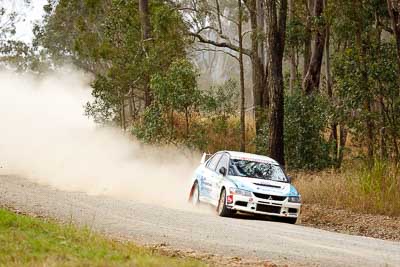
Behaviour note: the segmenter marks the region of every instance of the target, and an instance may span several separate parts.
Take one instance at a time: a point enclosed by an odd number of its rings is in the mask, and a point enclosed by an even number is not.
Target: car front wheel
[[[226,203],[226,193],[225,189],[223,189],[220,195],[219,204],[218,202],[217,212],[219,216],[224,217],[228,217],[232,215],[234,213],[229,209],[227,208]]]

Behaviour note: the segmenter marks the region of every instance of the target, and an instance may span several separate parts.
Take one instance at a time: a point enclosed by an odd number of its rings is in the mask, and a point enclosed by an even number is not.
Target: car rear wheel
[[[193,187],[190,201],[193,206],[198,206],[200,204],[199,197],[199,186],[197,182],[193,185]]]
[[[234,214],[233,213],[230,209],[227,208],[226,203],[226,193],[225,189],[223,189],[220,195],[219,204],[218,202],[217,212],[219,216],[224,217],[228,217]]]

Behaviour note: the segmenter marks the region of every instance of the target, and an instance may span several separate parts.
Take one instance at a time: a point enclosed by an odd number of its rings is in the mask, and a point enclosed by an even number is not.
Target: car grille
[[[288,211],[290,213],[297,213],[298,210],[295,208],[289,208]]]
[[[267,184],[264,184],[254,183],[255,185],[269,187],[276,188],[280,188],[278,189],[282,188],[279,186]]]
[[[269,205],[265,205],[259,204],[258,203],[256,211],[257,210],[258,211],[272,213],[280,214],[281,208],[282,207],[273,206]]]
[[[253,193],[256,197],[269,200],[283,201],[288,197],[284,196],[277,196],[265,194],[259,193]]]
[[[247,207],[248,202],[242,201],[237,201],[236,200],[235,205]]]

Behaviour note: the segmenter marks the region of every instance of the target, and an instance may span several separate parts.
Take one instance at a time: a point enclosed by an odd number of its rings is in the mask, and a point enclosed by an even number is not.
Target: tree
[[[45,50],[56,65],[71,61],[80,67],[94,74],[96,79],[93,83],[95,100],[87,105],[87,114],[95,117],[100,121],[106,121],[120,124],[122,128],[127,128],[127,124],[138,117],[138,113],[143,111],[149,100],[148,83],[152,76],[166,72],[173,61],[186,57],[187,47],[190,43],[185,38],[186,28],[178,11],[162,1],[152,1],[149,6],[149,19],[153,27],[151,33],[151,39],[144,40],[141,28],[141,15],[137,2],[131,1],[116,1],[108,0],[100,1],[62,0],[56,5],[47,6],[47,12],[43,25],[39,25],[35,42]],[[145,37],[150,37],[147,32]]]
[[[325,24],[323,16],[322,17],[324,6],[324,0],[315,0],[314,8],[313,12],[315,28],[314,39],[314,44],[311,55],[311,60],[307,71],[303,81],[303,89],[306,94],[310,94],[315,91],[318,90],[320,82],[320,77],[323,55],[325,42],[326,32]]]
[[[282,0],[279,2],[275,0],[266,0],[266,6],[268,22],[268,37],[269,67],[268,75],[271,97],[271,101],[269,121],[269,155],[283,165],[285,164],[284,155],[284,85],[282,69],[284,48],[285,46],[286,21],[287,13],[287,0]]]
[[[290,70],[289,89],[290,93],[294,92],[295,85],[297,78],[296,57],[295,47],[292,43],[289,47],[290,51],[289,50],[290,66]],[[293,26],[295,22],[295,17],[294,19],[295,14],[295,10],[294,1],[292,0],[288,0],[289,23],[291,27]]]
[[[140,18],[142,37],[142,41],[143,51],[146,55],[146,42],[150,42],[149,41],[151,37],[151,29],[150,20],[149,9],[148,0],[139,0],[139,8]],[[146,107],[150,105],[151,103],[150,89],[149,82],[149,77],[145,75],[144,80],[144,102]]]
[[[264,48],[265,46],[265,0],[248,0],[244,2],[249,13],[251,33],[251,54],[250,56],[252,64],[253,101],[255,116],[256,135],[258,136],[262,134],[261,129],[265,123],[267,115],[269,103],[269,94],[267,85],[266,60],[266,56]],[[261,149],[260,152],[264,153],[266,152]]]
[[[32,53],[32,48],[23,42],[15,39],[16,30],[16,23],[22,20],[25,14],[26,10],[30,6],[30,2],[27,0],[20,0],[8,1],[0,0],[0,61],[6,64],[12,64],[18,70],[24,70],[30,65],[29,62],[33,60]]]
[[[243,19],[242,0],[238,0],[238,25],[239,47],[239,55],[240,77],[240,121],[241,127],[240,132],[241,130],[240,146],[240,150],[245,153],[246,147],[246,133],[245,110],[245,86],[244,75],[243,52],[243,35],[242,31]]]
[[[303,69],[303,80],[304,80],[306,76],[308,71],[311,58],[312,38],[312,16],[314,8],[314,1],[316,0],[307,0],[303,2],[305,7],[306,13],[305,31],[304,38],[304,53],[303,62],[304,60]]]
[[[395,36],[397,47],[397,56],[398,66],[399,76],[400,74],[400,1],[398,0],[387,0],[387,2],[388,12],[391,19],[393,32]]]
[[[197,74],[192,65],[188,60],[181,59],[172,63],[165,75],[156,74],[151,81],[151,87],[154,93],[157,102],[160,106],[170,110],[170,112],[183,112],[185,116],[185,133],[187,138],[190,133],[190,113],[199,105],[201,98],[201,93],[197,86]],[[173,116],[171,122],[173,125]]]
[[[194,37],[199,43],[210,46],[220,48],[218,51],[230,55],[239,60],[237,56],[240,52],[239,42],[235,41],[238,39],[236,34],[230,34],[225,30],[227,23],[238,27],[238,16],[235,16],[237,7],[235,7],[227,0],[223,6],[222,1],[218,0],[213,1],[199,0],[192,2],[192,6],[187,6],[182,4],[181,9],[187,11],[185,17],[189,17],[188,22],[191,30],[189,34]],[[243,0],[243,25],[246,25],[249,19],[251,31],[246,31],[242,34],[251,33],[251,46],[247,48],[244,41],[241,51],[243,55],[248,56],[251,60],[252,86],[253,103],[255,112],[256,133],[259,134],[260,127],[264,124],[269,102],[269,95],[267,86],[264,45],[265,41],[264,23],[265,19],[264,14],[264,0]],[[224,10],[228,11],[224,15]]]

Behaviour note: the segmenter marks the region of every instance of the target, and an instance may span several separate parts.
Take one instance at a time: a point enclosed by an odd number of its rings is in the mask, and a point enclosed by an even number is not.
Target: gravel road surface
[[[203,253],[207,253],[252,259],[268,260],[279,264],[329,266],[400,266],[400,242],[385,241],[377,239],[335,233],[302,226],[266,221],[237,218],[221,218],[211,213],[167,208],[160,206],[145,204],[134,201],[101,196],[90,196],[84,193],[60,191],[44,185],[40,185],[28,180],[14,176],[2,175],[0,179],[0,205],[9,206],[24,212],[37,214],[66,221],[71,220],[81,225],[87,225],[97,230],[120,237],[128,238],[140,244],[166,244],[172,248],[185,250],[192,249]]]

